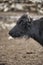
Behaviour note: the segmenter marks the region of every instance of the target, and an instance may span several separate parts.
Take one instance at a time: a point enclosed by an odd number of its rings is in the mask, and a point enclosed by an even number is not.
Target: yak
[[[21,16],[18,20],[16,25],[9,31],[9,35],[13,37],[13,38],[26,36],[29,38],[31,37],[32,38],[39,42],[43,47],[43,17],[39,18],[41,19],[34,20],[30,17],[28,17],[28,16],[24,14],[24,15]]]

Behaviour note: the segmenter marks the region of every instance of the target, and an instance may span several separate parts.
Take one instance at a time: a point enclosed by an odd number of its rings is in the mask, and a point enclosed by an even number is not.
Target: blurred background
[[[31,12],[35,12],[41,14],[43,14],[43,0],[0,0],[0,12],[27,12],[25,11]]]
[[[16,22],[20,16],[26,13],[28,13],[28,15],[35,19],[42,17],[43,17],[43,0],[0,0],[0,22],[2,21],[6,22],[5,21],[8,23],[9,22]],[[0,24],[1,26],[1,23]]]

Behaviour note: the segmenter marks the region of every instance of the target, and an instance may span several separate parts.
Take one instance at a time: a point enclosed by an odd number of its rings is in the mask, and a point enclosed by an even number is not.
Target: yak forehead
[[[17,24],[25,23],[29,22],[29,19],[27,15],[22,15],[24,16],[21,16],[17,22]]]

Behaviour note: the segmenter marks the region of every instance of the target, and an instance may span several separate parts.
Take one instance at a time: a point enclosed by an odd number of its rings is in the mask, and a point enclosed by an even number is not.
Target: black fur
[[[43,18],[41,18],[37,20],[33,21],[32,18],[28,18],[28,16],[26,15],[24,15],[22,16],[21,17],[17,22],[16,26],[9,32],[10,35],[15,38],[16,37],[28,36],[28,38],[31,37],[38,41],[43,47]]]

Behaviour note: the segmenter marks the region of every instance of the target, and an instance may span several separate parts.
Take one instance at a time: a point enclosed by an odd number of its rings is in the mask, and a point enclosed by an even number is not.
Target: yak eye
[[[24,21],[22,20],[21,20],[16,23],[19,24],[20,24]]]

